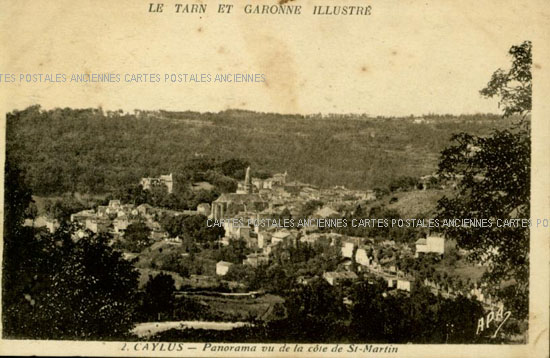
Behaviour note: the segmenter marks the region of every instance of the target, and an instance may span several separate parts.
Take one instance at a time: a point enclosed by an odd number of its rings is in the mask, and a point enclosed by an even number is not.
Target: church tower
[[[245,193],[249,194],[252,193],[252,183],[250,173],[250,167],[251,166],[247,167],[245,176],[244,185],[244,189]]]

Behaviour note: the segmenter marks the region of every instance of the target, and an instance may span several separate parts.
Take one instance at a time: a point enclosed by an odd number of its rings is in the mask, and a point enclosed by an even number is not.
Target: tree
[[[25,212],[25,213],[26,218],[28,218],[32,220],[33,224],[33,227],[35,221],[38,216],[38,209],[36,203],[33,201],[31,201]]]
[[[124,236],[125,243],[123,246],[127,249],[132,252],[140,252],[151,245],[152,241],[150,237],[150,230],[144,222],[140,222],[130,224],[126,229]]]
[[[69,221],[71,214],[83,210],[87,208],[75,198],[70,195],[65,195],[60,199],[52,200],[47,200],[45,204],[45,210],[48,216],[61,222],[65,221]]]
[[[324,342],[336,338],[345,331],[343,322],[346,318],[346,309],[343,303],[343,296],[338,292],[323,279],[318,278],[309,283],[299,287],[291,293],[285,302],[285,306],[287,313],[287,318],[285,321],[286,340],[311,342]]]
[[[216,255],[216,259],[231,262],[236,264],[240,264],[246,257],[250,250],[247,248],[246,243],[243,239],[237,239],[233,240],[230,240],[228,245],[220,248]]]
[[[245,176],[245,172],[246,168],[250,165],[249,162],[245,161],[241,159],[229,159],[219,164],[219,166],[223,175],[231,177],[235,179],[242,180]]]
[[[121,254],[108,246],[109,237],[95,236],[74,242],[70,239],[71,231],[65,231],[60,233],[61,247],[50,251],[51,256],[46,258],[53,268],[42,283],[37,283],[37,292],[31,295],[36,302],[33,308],[34,319],[29,322],[31,330],[34,329],[33,336],[38,338],[79,339],[99,339],[123,337],[128,334],[134,323],[138,274],[130,262],[126,261]]]
[[[531,52],[533,44],[529,41],[524,41],[521,45],[513,46],[509,49],[509,54],[513,57],[513,61],[511,69],[507,71],[500,69],[494,72],[486,87],[480,91],[481,95],[485,97],[491,98],[496,96],[500,98],[499,105],[504,109],[504,116],[508,117],[516,114],[525,117],[530,113],[532,100],[532,77],[531,72],[532,56]]]
[[[520,125],[506,130],[494,131],[490,136],[482,137],[461,133],[453,135],[453,144],[442,152],[439,167],[439,173],[446,178],[457,182],[457,189],[453,198],[445,197],[438,202],[439,218],[472,218],[493,220],[493,227],[466,227],[444,228],[448,237],[456,239],[459,245],[471,251],[471,259],[486,263],[489,268],[483,279],[495,288],[493,293],[499,296],[517,317],[526,317],[528,309],[529,258],[529,228],[524,226],[514,227],[504,227],[497,225],[497,220],[504,220],[529,218],[530,206],[530,145],[529,118],[531,107],[531,42],[525,42],[518,46],[513,46],[510,50],[513,60],[511,69],[507,71],[500,69],[494,73],[486,88],[480,91],[482,95],[488,97],[499,96],[505,117],[520,115]],[[505,280],[513,289],[502,290],[501,286]]]
[[[141,310],[144,317],[146,319],[160,320],[161,315],[171,315],[175,304],[175,299],[173,294],[175,290],[175,282],[172,276],[168,274],[161,273],[153,277],[151,274],[145,288]]]
[[[382,339],[382,333],[385,317],[382,316],[381,306],[383,298],[384,287],[378,283],[374,284],[370,284],[366,281],[360,281],[353,286],[351,294],[351,299],[353,303],[351,310],[351,314],[350,331],[354,339],[359,342],[366,341],[376,341]]]
[[[107,245],[108,237],[94,236],[76,241],[72,241],[73,227],[64,224],[53,234],[22,226],[26,208],[30,202],[32,193],[24,184],[24,176],[8,154],[5,173],[4,256],[2,278],[2,316],[4,337],[35,339],[123,339],[133,325],[133,317],[137,287],[137,273],[129,262],[123,259],[121,254]]]

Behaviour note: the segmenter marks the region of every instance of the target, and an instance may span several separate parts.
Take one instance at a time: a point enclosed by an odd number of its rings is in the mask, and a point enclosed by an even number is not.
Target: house
[[[70,217],[71,222],[75,222],[80,223],[85,226],[85,221],[90,218],[94,218],[97,216],[96,215],[93,210],[89,209],[91,210],[85,210],[72,214],[71,215],[71,219]]]
[[[108,211],[109,207],[104,205],[101,205],[97,207],[97,215],[103,217],[109,216],[108,215]]]
[[[212,184],[206,181],[202,181],[200,182],[196,182],[192,183],[191,188],[193,191],[197,191],[202,190],[210,191],[215,189],[215,186]]]
[[[120,200],[110,200],[108,206],[111,209],[116,210],[120,208],[121,207],[121,203]]]
[[[160,175],[160,177],[152,178],[154,177],[142,178],[140,183],[144,190],[150,190],[155,187],[160,187],[165,186],[169,194],[173,192],[173,177],[171,173],[167,175]]]
[[[348,258],[352,258],[353,256],[354,251],[355,247],[362,245],[364,241],[363,238],[359,237],[346,237],[342,239],[341,244],[342,245],[341,252],[343,257]],[[333,236],[333,242],[337,242],[338,236]]]
[[[240,224],[246,221],[240,221],[236,217],[235,220],[223,220],[223,226],[225,231],[225,235],[227,238],[236,239],[242,238],[246,240],[250,237],[250,227]]]
[[[323,274],[323,278],[332,286],[340,284],[346,281],[350,281],[355,280],[359,277],[353,272],[346,271],[344,272],[336,272],[332,271],[334,272],[326,272]]]
[[[108,232],[110,224],[111,224],[110,220],[106,219],[96,218],[87,218],[85,222],[85,228],[95,233],[103,233]]]
[[[339,215],[338,211],[335,210],[328,206],[325,206],[319,209],[314,212],[313,217],[318,218],[326,218]]]
[[[274,246],[275,245],[281,242],[283,243],[289,240],[291,237],[292,236],[290,232],[286,230],[281,230],[274,233],[273,234],[271,238],[271,242]]]
[[[269,244],[271,243],[271,235],[267,232],[263,231],[259,231],[257,234],[258,240],[258,247],[261,249],[265,247]]]
[[[60,226],[59,220],[50,218],[47,217],[45,221],[46,227],[49,231],[50,233],[54,233]]]
[[[344,241],[342,244],[341,253],[343,257],[348,258],[352,258],[353,256],[354,244],[353,242]]]
[[[216,265],[216,274],[220,276],[222,276],[226,275],[230,268],[233,264],[229,262],[223,261],[218,261]]]
[[[247,255],[246,259],[243,260],[243,265],[249,265],[253,267],[256,267],[262,264],[264,264],[268,263],[269,259],[267,255],[253,253],[248,255]]]
[[[398,281],[397,277],[391,276],[387,276],[389,277],[385,277],[386,282],[387,280],[388,288],[397,288]]]
[[[447,253],[452,249],[456,247],[456,242],[453,240],[447,240],[444,236],[440,235],[429,235],[424,239],[419,239],[415,242],[415,246],[416,250],[415,257],[417,257],[422,253],[435,253],[441,255]]]
[[[125,216],[121,216],[123,217],[119,217],[114,220],[113,221],[113,226],[115,233],[119,233],[124,232],[129,225],[130,223],[127,217]]]
[[[411,292],[413,291],[415,286],[415,282],[414,278],[398,278],[397,281],[397,289],[409,292]]]
[[[155,211],[154,207],[148,204],[142,204],[137,207],[137,209],[138,213],[143,216],[153,215]]]
[[[233,217],[239,213],[249,211],[260,212],[268,207],[268,203],[256,193],[245,193],[241,194],[237,193],[224,193],[212,203],[210,217],[217,220],[225,218]]]
[[[60,223],[57,219],[42,215],[35,218],[34,220],[28,219],[25,220],[24,226],[45,227],[46,227],[49,232],[53,233],[60,227]]]
[[[270,180],[272,184],[273,185],[280,186],[284,186],[286,183],[287,172],[286,171],[283,173],[278,173],[274,174]]]

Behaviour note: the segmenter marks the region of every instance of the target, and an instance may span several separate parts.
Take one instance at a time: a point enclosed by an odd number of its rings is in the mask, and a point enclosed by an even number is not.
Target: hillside
[[[395,209],[401,214],[403,218],[417,218],[423,215],[427,216],[428,218],[433,217],[434,211],[437,205],[438,200],[446,195],[449,196],[453,192],[449,189],[445,190],[435,189],[430,189],[426,190],[417,190],[404,192],[392,193],[388,197],[399,199],[398,200],[386,206],[389,209]]]
[[[289,178],[322,186],[344,185],[350,188],[363,189],[386,186],[390,179],[400,176],[421,176],[432,172],[436,169],[440,151],[448,145],[451,134],[463,131],[481,135],[489,133],[492,129],[505,127],[508,122],[491,115],[465,116],[427,116],[420,120],[411,118],[370,118],[363,116],[309,116],[269,114],[244,111],[226,111],[218,113],[176,112],[136,112],[132,114],[117,112],[104,112],[100,109],[59,109],[44,111],[37,105],[22,111],[15,111],[7,115],[7,155],[15,158],[26,171],[28,183],[37,195],[51,195],[70,191],[93,194],[102,194],[139,181],[140,177],[172,172],[176,174],[185,172],[192,161],[214,158],[221,160],[236,158],[248,161],[255,171],[274,172],[288,171]]]

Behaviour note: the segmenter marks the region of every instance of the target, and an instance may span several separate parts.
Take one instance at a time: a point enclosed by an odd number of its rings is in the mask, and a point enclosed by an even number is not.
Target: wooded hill
[[[38,106],[33,106],[21,111],[13,111],[7,115],[6,145],[7,155],[15,159],[25,171],[28,184],[35,194],[48,195],[70,192],[97,194],[111,192],[129,184],[137,184],[141,177],[172,173],[183,174],[191,168],[199,168],[201,161],[213,160],[220,162],[235,158],[250,162],[254,171],[268,173],[288,171],[290,180],[297,180],[322,186],[344,185],[349,188],[366,189],[386,186],[391,179],[402,176],[416,177],[432,173],[436,169],[440,151],[447,146],[453,133],[462,132],[483,135],[495,128],[509,127],[510,119],[505,120],[495,115],[437,116],[397,118],[371,117],[356,115],[301,116],[231,110],[215,113],[148,111],[136,111],[132,114],[91,109],[57,109],[45,111]]]

